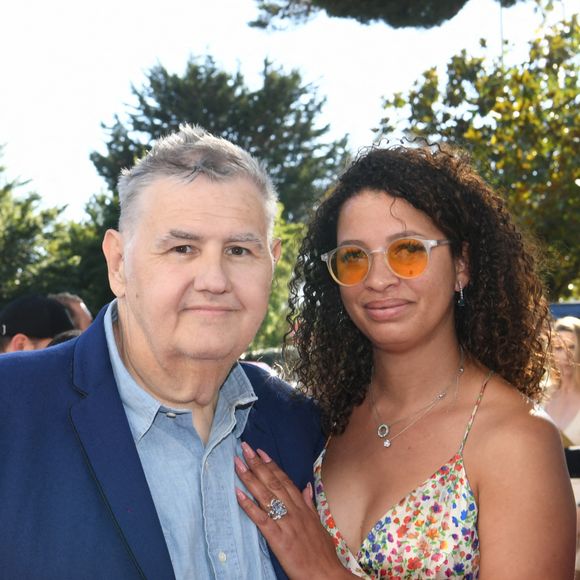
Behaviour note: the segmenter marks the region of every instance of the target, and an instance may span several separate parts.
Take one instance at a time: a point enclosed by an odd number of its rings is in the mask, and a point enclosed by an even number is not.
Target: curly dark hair
[[[335,434],[344,432],[353,408],[363,402],[371,377],[373,364],[371,343],[352,322],[343,307],[338,286],[331,278],[320,256],[337,246],[337,225],[341,208],[345,202],[365,189],[387,192],[391,196],[403,199],[428,216],[451,242],[452,254],[457,257],[466,243],[471,281],[465,291],[465,307],[455,306],[455,326],[459,342],[469,355],[497,373],[534,401],[540,400],[543,392],[542,383],[546,359],[546,335],[549,331],[549,312],[539,272],[539,255],[535,244],[525,238],[512,219],[504,201],[475,171],[465,153],[447,147],[409,146],[396,145],[388,148],[372,147],[362,152],[347,169],[314,214],[301,247],[290,288],[290,311],[288,319],[294,330],[292,341],[299,353],[293,371],[300,388],[320,403],[325,431]]]

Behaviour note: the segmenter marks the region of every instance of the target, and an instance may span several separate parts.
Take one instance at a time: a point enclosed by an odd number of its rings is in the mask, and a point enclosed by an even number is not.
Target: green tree
[[[0,304],[4,304],[20,294],[41,288],[43,283],[43,271],[55,258],[48,250],[49,243],[62,233],[62,226],[58,223],[58,219],[64,208],[40,209],[41,196],[36,193],[19,194],[17,190],[28,183],[15,180],[9,181],[5,175],[5,168],[0,165],[0,281]]]
[[[228,139],[249,151],[267,164],[284,206],[284,218],[296,222],[304,218],[346,159],[346,137],[336,141],[324,140],[329,130],[328,125],[318,126],[317,121],[325,101],[317,98],[313,87],[303,83],[300,75],[296,70],[286,74],[266,60],[262,73],[262,85],[254,90],[248,88],[240,72],[232,75],[219,69],[209,56],[202,62],[191,58],[183,76],[171,74],[162,66],[155,66],[148,73],[145,85],[141,89],[131,88],[137,104],[128,111],[124,120],[117,116],[111,127],[103,126],[108,133],[107,154],[92,152],[91,159],[100,174],[114,193],[120,169],[132,165],[135,159],[143,154],[155,139],[175,130],[184,122],[199,124],[214,134]]]
[[[350,18],[364,24],[381,21],[394,28],[409,27],[429,28],[440,25],[455,16],[469,0],[415,0],[411,1],[391,0],[256,0],[260,12],[258,18],[249,25],[261,28],[278,28],[285,22],[302,23],[318,12],[323,11],[332,17]],[[496,0],[501,6],[506,7],[514,5],[519,0]]]
[[[109,195],[101,194],[92,197],[85,207],[87,217],[79,222],[69,221],[61,226],[59,235],[54,236],[48,243],[47,252],[55,258],[43,266],[41,290],[47,292],[68,291],[81,296],[93,314],[114,297],[109,285],[106,264],[101,246],[104,233],[108,227],[115,227],[114,223],[117,207]]]
[[[508,66],[499,59],[490,60],[482,57],[469,57],[464,50],[448,62],[446,75],[442,75],[434,68],[428,69],[406,94],[399,93],[385,100],[385,115],[379,126],[380,135],[390,136],[394,131],[404,129],[410,136],[419,136],[434,142],[440,140],[447,141],[469,150],[480,171],[493,184],[505,193],[509,206],[522,224],[545,243],[550,263],[548,279],[552,300],[580,294],[580,251],[578,234],[580,226],[580,121],[577,54],[580,39],[578,19],[574,18],[542,29],[538,37],[530,43],[528,56],[525,62]]]
[[[300,223],[287,223],[282,216],[283,207],[279,204],[279,213],[274,232],[274,236],[282,240],[282,255],[276,266],[275,274],[269,304],[269,309],[259,332],[252,344],[250,350],[264,349],[281,346],[285,334],[288,330],[288,324],[286,318],[288,311],[288,287],[298,252],[301,240],[305,232],[305,226]]]

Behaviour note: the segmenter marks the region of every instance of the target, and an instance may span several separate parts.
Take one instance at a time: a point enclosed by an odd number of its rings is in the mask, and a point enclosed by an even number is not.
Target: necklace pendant
[[[384,423],[383,423],[378,426],[377,431],[377,436],[382,439],[386,437],[389,433],[390,429],[388,425]]]
[[[384,440],[383,445],[383,446],[387,448],[391,446],[391,440],[387,438],[387,439]]]

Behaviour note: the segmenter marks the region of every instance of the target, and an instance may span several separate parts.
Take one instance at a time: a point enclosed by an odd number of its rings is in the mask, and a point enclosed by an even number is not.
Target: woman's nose
[[[386,254],[384,249],[377,249],[369,253],[369,271],[364,282],[365,286],[372,289],[381,290],[392,284],[396,283],[400,280],[391,270],[388,266],[386,259]]]

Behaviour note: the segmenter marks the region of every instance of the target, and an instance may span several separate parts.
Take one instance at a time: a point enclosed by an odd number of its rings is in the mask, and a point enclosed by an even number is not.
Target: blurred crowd
[[[83,300],[79,296],[66,292],[45,296],[37,293],[29,294],[19,297],[8,303],[0,312],[0,353],[5,353],[46,348],[77,336],[91,324],[93,317]]]

